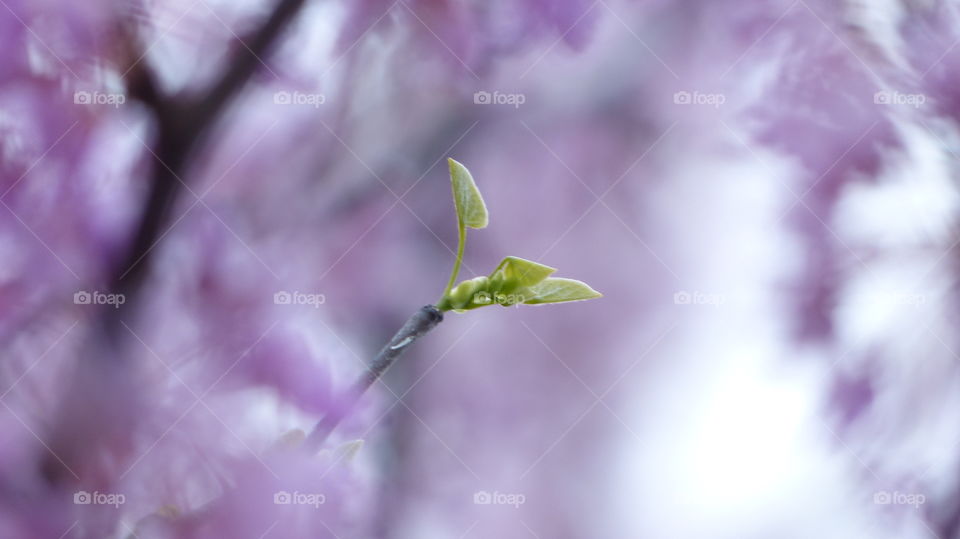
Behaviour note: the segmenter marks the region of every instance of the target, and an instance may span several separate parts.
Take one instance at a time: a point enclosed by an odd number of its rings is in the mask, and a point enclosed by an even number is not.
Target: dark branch
[[[306,0],[281,0],[269,17],[250,39],[241,44],[233,60],[217,82],[213,84],[205,97],[198,102],[199,121],[209,121],[208,117],[217,115],[241,86],[264,64],[264,60],[272,51],[279,37],[304,4]]]
[[[421,308],[408,319],[402,327],[380,351],[368,369],[351,387],[343,397],[343,402],[338,403],[337,411],[330,412],[320,421],[305,441],[305,447],[312,452],[319,448],[343,418],[353,407],[367,389],[384,374],[393,363],[418,339],[429,332],[443,320],[443,313],[433,305],[428,305]]]
[[[156,122],[148,192],[138,224],[130,242],[113,269],[107,286],[110,293],[123,294],[125,300],[124,309],[102,308],[99,329],[107,349],[92,348],[92,358],[121,358],[124,327],[121,313],[136,313],[139,293],[149,273],[152,251],[170,217],[170,213],[183,186],[191,158],[204,143],[205,136],[232,98],[236,96],[275,46],[283,31],[304,4],[304,0],[279,0],[271,15],[264,21],[246,46],[241,46],[220,77],[201,98],[169,96],[163,93],[153,72],[139,61],[144,55],[139,56],[125,75],[130,97],[138,100],[151,110]],[[85,458],[75,443],[74,421],[78,414],[95,417],[99,414],[112,413],[116,403],[107,398],[102,403],[92,403],[82,387],[85,382],[77,382],[61,403],[62,408],[54,426],[51,444],[59,457],[49,456],[40,463],[40,471],[51,485],[68,480],[69,463],[77,463]],[[79,380],[92,379],[104,387],[102,394],[108,396],[114,393],[112,384],[127,383],[119,380],[122,370],[101,359],[99,365],[80,364]],[[118,436],[128,428],[128,424],[109,424],[105,420],[100,432],[88,434],[98,442]],[[87,447],[85,453],[96,454]],[[103,381],[110,374],[111,382]]]
[[[104,309],[103,330],[109,339],[114,341],[120,331],[120,311],[134,312],[137,292],[148,274],[152,250],[169,218],[170,212],[182,188],[191,156],[203,145],[205,136],[232,98],[236,96],[269,55],[285,29],[304,5],[305,0],[280,0],[274,10],[247,42],[238,48],[233,58],[219,78],[201,98],[185,99],[162,95],[150,70],[139,65],[131,71],[128,81],[131,95],[139,99],[153,111],[157,124],[156,141],[153,156],[149,191],[140,220],[130,245],[113,271],[109,285],[111,292],[125,295],[125,309]]]

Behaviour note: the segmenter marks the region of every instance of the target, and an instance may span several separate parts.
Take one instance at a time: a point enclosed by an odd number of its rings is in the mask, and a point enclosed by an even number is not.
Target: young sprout
[[[466,167],[453,159],[448,159],[450,175],[458,222],[458,245],[456,259],[446,288],[436,307],[442,311],[453,310],[459,312],[494,304],[502,305],[554,303],[592,299],[603,296],[581,281],[571,279],[550,277],[557,269],[522,258],[507,256],[489,276],[483,276],[463,281],[454,286],[462,261],[466,240],[466,227],[481,229],[486,227],[489,220],[486,206],[472,176]]]
[[[451,310],[459,312],[494,304],[505,306],[517,304],[537,304],[584,300],[601,297],[599,293],[581,281],[550,277],[556,270],[551,267],[517,257],[507,256],[489,276],[483,276],[463,281],[455,286],[464,253],[467,227],[481,229],[488,225],[488,213],[481,195],[469,171],[457,161],[449,158],[449,168],[458,224],[458,248],[452,273],[442,296],[436,305],[426,305],[414,313],[376,356],[368,369],[342,396],[340,410],[328,413],[316,426],[304,442],[305,447],[312,451],[319,449],[339,423],[369,386],[382,376],[412,343],[430,331],[443,320],[443,312]]]

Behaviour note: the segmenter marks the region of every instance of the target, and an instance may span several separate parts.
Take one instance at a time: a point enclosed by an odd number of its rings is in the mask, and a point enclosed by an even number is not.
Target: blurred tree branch
[[[170,96],[163,93],[152,71],[140,61],[131,70],[128,80],[130,94],[151,109],[156,121],[156,129],[149,190],[139,222],[130,244],[111,274],[109,288],[112,293],[124,294],[128,311],[134,311],[137,293],[149,272],[151,250],[159,237],[184,182],[190,159],[205,142],[205,137],[225,108],[247,83],[273,49],[286,28],[305,4],[305,0],[280,0],[272,12],[251,37],[240,46],[217,80],[200,96]],[[120,309],[104,309],[103,330],[110,340],[115,340],[120,330]]]
[[[149,274],[152,250],[166,224],[188,172],[190,160],[204,143],[207,134],[227,105],[243,88],[275,46],[279,38],[304,4],[306,0],[280,0],[272,12],[247,41],[240,46],[221,74],[208,90],[196,96],[164,94],[154,72],[141,61],[146,56],[141,54],[126,73],[129,95],[149,108],[156,120],[148,191],[136,229],[129,244],[110,272],[108,287],[110,293],[124,295],[125,309],[102,309],[99,330],[108,349],[93,348],[90,357],[111,359],[80,364],[70,391],[62,400],[59,415],[53,426],[50,452],[40,464],[40,472],[48,484],[55,485],[79,477],[73,470],[96,468],[102,463],[89,460],[99,454],[94,447],[77,448],[78,431],[91,428],[94,432],[83,432],[93,443],[107,445],[129,436],[130,423],[134,421],[128,406],[119,404],[119,396],[129,383],[128,370],[110,360],[122,356],[121,337],[127,327],[120,313],[135,313],[138,294]],[[77,418],[111,418],[84,427],[77,424]],[[128,39],[128,44],[138,43],[137,39]]]

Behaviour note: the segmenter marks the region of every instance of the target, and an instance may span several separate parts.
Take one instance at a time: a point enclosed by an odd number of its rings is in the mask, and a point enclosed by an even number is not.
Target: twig
[[[366,390],[385,373],[388,368],[418,339],[429,332],[443,320],[443,313],[433,305],[428,305],[421,308],[408,319],[402,327],[380,351],[368,369],[349,389],[338,404],[337,409],[328,413],[316,426],[307,438],[304,445],[307,450],[316,452],[343,418],[354,406]]]

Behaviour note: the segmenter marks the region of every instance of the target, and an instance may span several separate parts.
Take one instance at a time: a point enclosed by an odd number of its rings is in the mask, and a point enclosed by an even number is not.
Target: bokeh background
[[[785,537],[956,538],[960,524],[960,380],[956,305],[960,43],[958,2],[945,0],[629,1],[310,0],[265,51],[250,38],[276,6],[270,1],[171,0],[66,2],[1,0],[0,21],[0,537],[756,538]],[[470,232],[462,278],[488,274],[505,254],[538,260],[605,293],[602,299],[575,304],[453,312],[378,382],[317,456],[300,452],[296,436],[339,405],[336,397],[413,311],[438,299],[453,262],[457,233],[445,158],[457,159],[471,169],[491,211],[490,228]],[[253,53],[257,72],[217,111],[193,153],[168,168],[163,143],[177,145],[204,115],[157,103],[188,103]],[[176,189],[142,258],[129,256],[159,169]],[[187,126],[168,141],[163,125]]]

